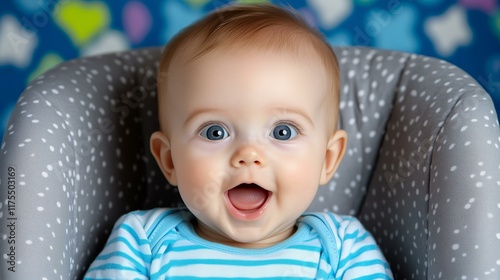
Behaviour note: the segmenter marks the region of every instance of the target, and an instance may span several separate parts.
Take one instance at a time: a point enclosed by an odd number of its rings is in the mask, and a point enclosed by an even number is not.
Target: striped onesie
[[[118,220],[104,249],[93,262],[84,279],[243,279],[393,279],[389,267],[372,237],[355,218],[340,216],[330,213],[306,213],[298,219],[296,232],[290,237],[282,242],[267,248],[251,249],[244,249],[216,243],[200,238],[196,233],[193,226],[194,216],[185,209],[175,209],[160,208],[151,210],[131,212]]]

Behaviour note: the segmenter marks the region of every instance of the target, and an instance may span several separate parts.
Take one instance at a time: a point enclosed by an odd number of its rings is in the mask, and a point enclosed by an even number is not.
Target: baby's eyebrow
[[[201,114],[208,113],[221,112],[222,110],[214,108],[197,108],[197,109],[191,112],[186,119],[184,123],[184,125],[188,124],[192,119]]]
[[[314,123],[307,113],[301,109],[299,108],[298,108],[297,108],[275,107],[277,108],[272,109],[273,115],[274,114],[280,118],[280,115],[288,114],[297,115],[301,117],[314,127]],[[217,113],[223,111],[222,109],[212,108],[205,108],[201,107],[203,108],[198,108],[192,111],[188,116],[184,122],[184,125],[188,124],[189,122],[197,116],[201,114],[210,113]]]
[[[280,107],[273,110],[278,116],[281,114],[293,114],[301,116],[303,118],[313,126],[314,126],[314,122],[312,120],[306,112],[299,108],[292,108]]]

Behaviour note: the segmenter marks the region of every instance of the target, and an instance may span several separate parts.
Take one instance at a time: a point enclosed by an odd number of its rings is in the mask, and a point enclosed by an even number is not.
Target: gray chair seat
[[[336,49],[342,73],[340,126],[349,133],[348,149],[338,172],[329,184],[320,189],[310,210],[356,215],[373,234],[386,256],[397,279],[500,279],[500,133],[497,116],[489,96],[470,76],[451,64],[424,56],[366,48],[344,47]],[[80,279],[92,260],[101,249],[116,219],[127,211],[164,206],[179,206],[181,202],[176,189],[168,186],[149,151],[149,135],[158,128],[156,100],[156,74],[161,48],[151,48],[78,59],[63,63],[34,80],[20,97],[5,132],[0,152],[0,237],[0,250],[4,258],[0,266],[0,279]]]

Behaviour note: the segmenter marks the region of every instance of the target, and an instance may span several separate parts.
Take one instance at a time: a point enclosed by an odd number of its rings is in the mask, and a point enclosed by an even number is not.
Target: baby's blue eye
[[[298,135],[297,131],[293,126],[286,124],[279,124],[273,129],[272,133],[272,137],[276,138],[274,139],[285,141],[283,140],[288,140],[292,139]]]
[[[223,126],[215,124],[216,125],[209,125],[204,128],[203,129],[200,133],[201,136],[210,140],[216,141],[217,140],[221,140],[228,137],[229,135],[227,131],[225,130]]]

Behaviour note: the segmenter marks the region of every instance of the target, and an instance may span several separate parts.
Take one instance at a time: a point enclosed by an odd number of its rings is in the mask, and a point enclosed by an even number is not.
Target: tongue
[[[253,210],[257,209],[263,205],[266,200],[269,192],[260,187],[254,184],[243,184],[228,191],[228,195],[229,199],[235,208],[242,210]]]

